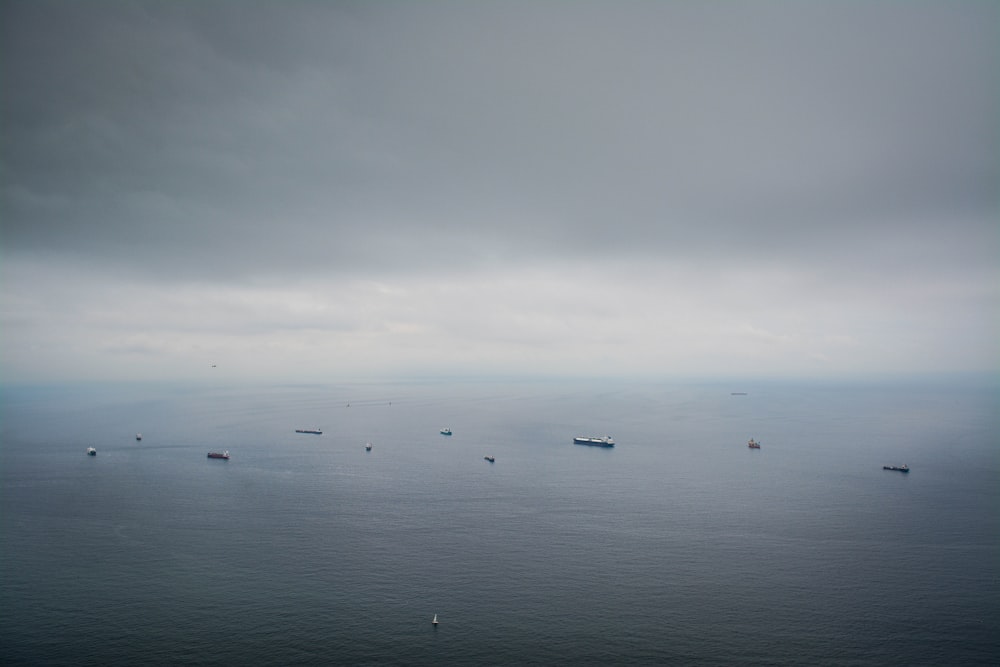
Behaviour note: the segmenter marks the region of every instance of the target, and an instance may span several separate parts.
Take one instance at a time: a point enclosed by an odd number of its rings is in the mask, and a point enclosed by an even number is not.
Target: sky
[[[834,2],[517,1],[90,1],[1,0],[0,22],[0,383],[157,380],[316,381],[423,376],[823,377],[1000,371],[1000,3],[978,0]]]

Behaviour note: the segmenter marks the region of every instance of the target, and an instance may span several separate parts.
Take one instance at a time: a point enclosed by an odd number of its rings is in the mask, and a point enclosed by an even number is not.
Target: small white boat
[[[371,442],[367,442],[365,446],[366,451],[371,451],[373,446]]]
[[[441,435],[451,436],[452,432],[450,428],[446,427],[440,430]]]
[[[142,439],[142,435],[141,433],[137,433],[136,436],[136,441],[141,441]]]
[[[93,447],[88,447],[86,451],[87,455],[92,456],[96,456],[97,452],[97,450]]]
[[[484,456],[484,460],[489,461],[487,462],[494,463],[495,461],[495,457],[491,455]]]
[[[437,614],[435,614],[432,621],[432,625],[433,625],[437,626],[439,623],[437,618]]]

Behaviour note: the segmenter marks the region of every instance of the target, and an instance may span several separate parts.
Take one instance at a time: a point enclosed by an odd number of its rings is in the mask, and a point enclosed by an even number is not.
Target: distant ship
[[[900,466],[883,466],[883,469],[886,470],[897,471],[907,473],[910,471],[908,465],[904,464]]]
[[[97,450],[93,447],[88,447],[86,451],[87,455],[92,456],[96,456],[97,454]]]
[[[441,435],[445,435],[449,436],[452,435],[452,431],[450,428],[446,427],[440,430]]]
[[[315,434],[320,435],[324,432],[318,428],[314,429],[296,429],[295,432],[305,434]]]
[[[217,452],[210,452],[207,454],[207,458],[212,459],[219,459],[230,460],[230,454],[227,450],[221,453]]]
[[[371,451],[373,447],[372,443],[371,442],[367,442],[365,446],[366,451]]]
[[[752,449],[760,449],[760,443],[752,438],[748,441],[748,447]]]
[[[495,461],[495,457],[490,455],[488,455],[484,457],[484,460],[489,461],[487,462],[494,463]]]
[[[142,439],[142,435],[141,433],[137,433],[136,436],[136,441],[141,441]]]
[[[573,441],[575,444],[596,446],[609,448],[615,446],[614,440],[609,436],[605,436],[603,437],[574,437]]]

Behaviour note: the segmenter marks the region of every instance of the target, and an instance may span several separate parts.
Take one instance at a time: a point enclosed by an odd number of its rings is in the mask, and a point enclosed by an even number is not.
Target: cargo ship
[[[614,447],[616,442],[609,436],[605,436],[603,437],[574,437],[573,442],[575,444],[605,447]]]
[[[207,458],[212,459],[219,459],[230,460],[230,454],[227,450],[221,453],[217,452],[210,452],[207,454]]]
[[[320,435],[324,432],[318,428],[314,429],[296,429],[294,432],[304,434],[315,434]]]
[[[883,466],[884,471],[885,470],[897,471],[901,472],[908,473],[909,471],[908,465],[904,464],[901,466],[891,466],[887,465]]]

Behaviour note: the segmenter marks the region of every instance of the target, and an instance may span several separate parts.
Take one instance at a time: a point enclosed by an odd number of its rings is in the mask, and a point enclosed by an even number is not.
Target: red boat
[[[221,453],[215,452],[209,452],[206,458],[215,459],[221,459],[230,460],[230,454],[227,450]]]
[[[754,449],[760,449],[760,443],[751,438],[748,442],[748,447]]]

